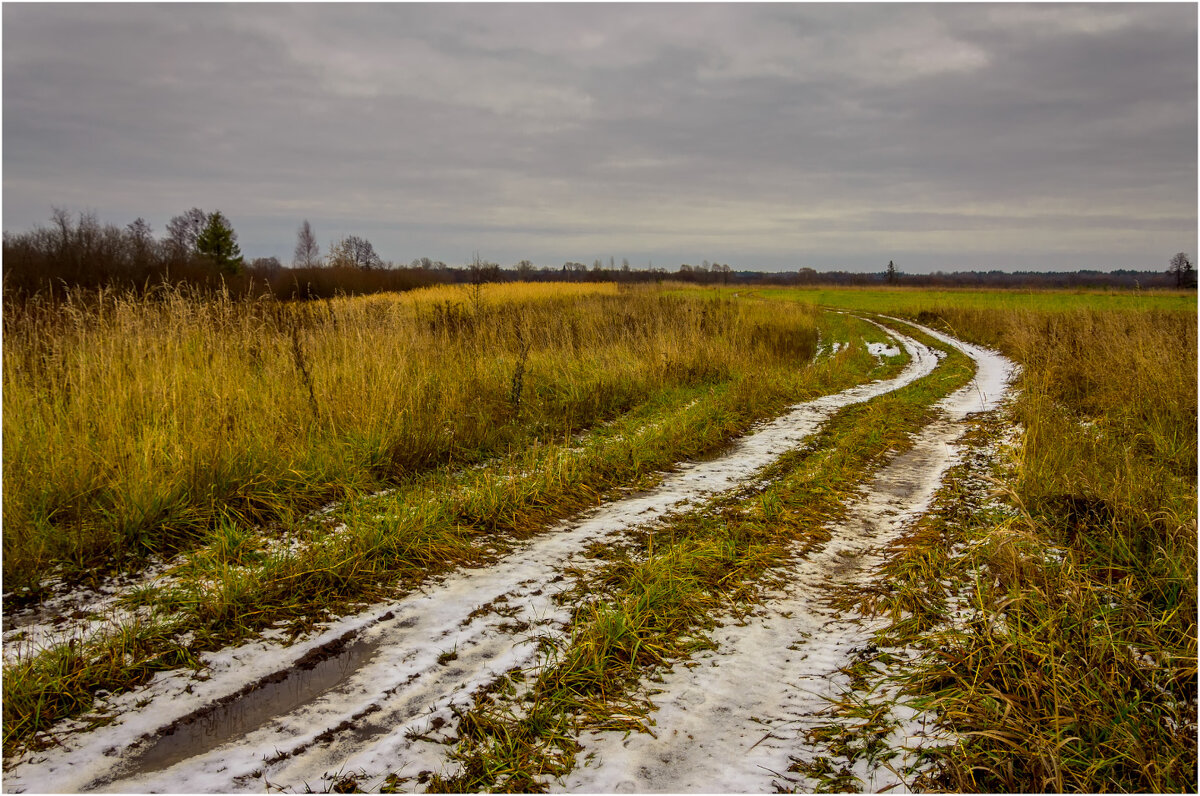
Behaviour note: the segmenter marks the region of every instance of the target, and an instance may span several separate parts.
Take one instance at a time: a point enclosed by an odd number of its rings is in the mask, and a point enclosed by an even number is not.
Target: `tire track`
[[[272,788],[323,790],[343,774],[357,774],[360,788],[378,787],[390,771],[407,777],[442,768],[454,708],[469,705],[472,693],[512,668],[535,666],[539,659],[538,637],[565,633],[571,612],[553,599],[567,584],[560,574],[592,544],[737,487],[813,433],[837,410],[900,388],[933,371],[939,357],[927,347],[903,335],[892,333],[912,358],[898,377],[859,386],[800,405],[735,442],[725,454],[711,460],[683,464],[652,490],[620,500],[557,525],[492,566],[453,573],[415,593],[338,622],[306,643],[284,648],[261,641],[204,658],[209,667],[202,682],[181,673],[157,677],[146,688],[109,700],[118,714],[111,725],[62,737],[61,747],[20,757],[5,772],[5,791],[224,792]]]
[[[692,668],[678,665],[657,685],[654,735],[605,732],[582,738],[581,764],[554,789],[573,792],[765,792],[795,786],[784,773],[797,749],[805,746],[805,731],[829,720],[818,715],[848,682],[838,669],[850,663],[853,652],[869,643],[878,622],[840,613],[823,603],[828,587],[834,583],[865,582],[881,559],[881,551],[924,511],[960,452],[955,444],[968,414],[996,408],[1006,392],[1016,367],[1001,355],[918,326],[922,331],[963,351],[977,363],[974,380],[938,403],[942,415],[917,435],[912,448],[886,465],[868,485],[864,496],[847,506],[847,519],[832,528],[833,538],[821,548],[791,565],[791,585],[746,625],[727,624],[711,633],[718,649],[698,655]],[[903,784],[886,773],[865,783],[871,793]]]

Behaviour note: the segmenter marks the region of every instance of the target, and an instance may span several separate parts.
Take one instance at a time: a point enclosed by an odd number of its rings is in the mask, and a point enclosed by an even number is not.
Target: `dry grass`
[[[1013,412],[1022,426],[1013,455],[997,470],[970,461],[951,474],[935,509],[894,552],[876,592],[859,596],[862,603],[892,616],[880,642],[925,650],[917,665],[893,673],[907,700],[936,716],[954,742],[927,753],[925,771],[910,785],[923,789],[975,792],[1189,792],[1196,787],[1196,615],[1196,322],[1191,313],[1042,312],[942,308],[920,316],[1001,348],[1025,366]],[[980,477],[997,479],[995,501],[981,500]]]
[[[17,344],[5,346],[6,444],[5,565],[33,585],[50,565],[93,576],[115,555],[135,564],[143,553],[185,551],[171,566],[172,583],[126,594],[125,607],[144,606],[153,615],[110,636],[57,647],[4,668],[5,747],[10,750],[60,718],[87,710],[96,689],[119,690],[281,621],[302,632],[323,616],[410,586],[449,567],[484,564],[521,537],[685,458],[715,450],[756,421],[804,397],[854,384],[878,365],[864,350],[809,368],[817,334],[817,313],[804,309],[782,313],[704,296],[670,297],[646,290],[614,295],[502,288],[291,305],[204,300],[176,292],[147,299],[107,295],[91,305],[35,306],[6,318]],[[307,518],[304,510],[333,497],[342,499],[329,513]],[[87,449],[73,460],[65,449],[73,437],[60,427],[72,428]],[[151,399],[157,389],[173,395],[173,404]],[[128,466],[105,468],[102,462],[123,456]],[[230,404],[249,417],[224,414]],[[143,499],[164,510],[144,512]],[[37,394],[58,396],[41,406]],[[387,484],[388,494],[365,494]]]
[[[144,297],[112,293],[6,308],[4,359],[4,575],[8,587],[33,587],[56,565],[77,577],[111,564],[189,548],[224,517],[243,524],[270,521],[397,482],[442,464],[472,464],[539,439],[564,439],[675,387],[722,383],[780,362],[803,363],[813,352],[816,332],[812,312],[769,313],[723,300],[663,297],[645,289],[617,295],[612,286],[552,285],[488,285],[481,288],[435,288],[407,294],[293,304],[205,297],[171,289]]]

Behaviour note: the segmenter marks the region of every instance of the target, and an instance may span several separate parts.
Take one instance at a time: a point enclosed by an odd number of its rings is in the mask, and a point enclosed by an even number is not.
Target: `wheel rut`
[[[581,765],[551,789],[573,792],[762,792],[797,787],[794,778],[786,775],[791,757],[806,745],[805,732],[827,721],[820,713],[849,682],[838,670],[852,662],[853,653],[869,644],[879,621],[831,608],[826,601],[831,586],[869,581],[885,547],[927,509],[947,470],[956,462],[959,451],[955,442],[964,431],[963,420],[972,413],[996,408],[1015,372],[1013,363],[995,353],[922,328],[927,333],[959,348],[977,363],[976,378],[937,404],[941,416],[917,435],[913,447],[882,468],[869,483],[862,497],[849,503],[845,519],[830,526],[833,538],[818,550],[798,559],[787,569],[792,582],[745,624],[727,624],[711,633],[717,649],[700,654],[686,666],[677,665],[656,684],[654,734],[600,733],[582,738]],[[887,770],[865,773],[867,792],[904,787],[898,776]]]
[[[568,629],[571,611],[554,597],[568,585],[561,572],[569,566],[588,566],[584,552],[593,545],[750,482],[761,469],[812,435],[838,410],[900,388],[932,372],[938,360],[937,353],[908,336],[891,333],[911,358],[898,377],[859,386],[796,406],[786,414],[760,426],[716,458],[681,465],[652,490],[607,504],[552,527],[492,566],[455,572],[403,597],[330,624],[321,634],[288,648],[272,641],[259,641],[206,657],[207,668],[199,679],[181,671],[156,678],[143,688],[108,700],[112,723],[86,732],[66,724],[58,746],[8,761],[4,786],[7,791],[223,792],[264,789],[325,790],[344,775],[354,775],[360,788],[378,788],[389,773],[412,778],[443,768],[455,711],[470,704],[472,695],[508,670],[537,666],[543,637],[560,638]],[[568,789],[610,790],[587,783],[627,784],[603,778],[621,758],[595,738],[598,766],[583,766],[561,786]],[[681,685],[680,702],[734,710],[736,705],[715,697],[717,685]],[[846,533],[845,547],[866,563],[877,530],[867,526]],[[643,791],[672,775],[651,773],[631,781]],[[930,464],[916,464],[920,490],[929,490]],[[948,419],[937,444],[944,446],[956,425]],[[722,648],[743,642],[732,636],[717,639]],[[777,674],[775,683],[796,680],[794,675]],[[716,671],[723,661],[702,667]],[[768,741],[754,748],[775,749]],[[847,555],[841,565],[856,566]]]

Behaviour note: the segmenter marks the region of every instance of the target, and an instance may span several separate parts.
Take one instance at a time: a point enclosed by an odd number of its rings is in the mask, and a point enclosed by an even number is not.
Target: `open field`
[[[928,289],[897,286],[886,288],[768,288],[753,292],[766,298],[788,300],[860,311],[910,315],[938,309],[1036,311],[1109,310],[1196,312],[1196,291],[1042,290]]]
[[[161,791],[296,790],[663,790],[746,789],[1187,790],[1196,783],[1196,328],[1194,295],[657,289],[583,285],[481,286],[302,304],[205,298],[180,292],[6,308],[4,360],[4,789]]]
[[[685,392],[753,383],[768,404],[780,381],[756,378],[762,366],[794,379],[779,363],[812,356],[816,341],[815,313],[800,306],[782,316],[721,301],[681,300],[641,292],[617,296],[612,288],[526,286],[515,300],[509,288],[423,290],[397,297],[292,304],[205,299],[175,292],[147,299],[108,294],[95,303],[32,307],[6,317],[5,340],[5,579],[9,589],[35,586],[46,568],[61,565],[72,578],[146,555],[174,553],[192,547],[223,522],[265,522],[413,477],[444,465],[469,465],[541,441],[562,440],[650,401],[679,400]]]

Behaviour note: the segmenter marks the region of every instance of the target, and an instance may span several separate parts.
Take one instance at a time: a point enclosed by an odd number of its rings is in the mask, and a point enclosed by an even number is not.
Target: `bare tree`
[[[154,242],[151,225],[139,216],[134,222],[128,224],[126,228],[134,260],[139,264],[148,264],[150,254],[154,251]]]
[[[1194,276],[1194,268],[1188,256],[1185,252],[1180,252],[1172,257],[1167,273],[1175,277],[1176,287],[1191,286]]]
[[[297,267],[304,267],[309,268],[318,266],[320,262],[319,244],[308,220],[306,218],[298,229],[297,242],[294,254],[293,265]]]
[[[152,238],[152,229],[148,222],[142,217],[138,217],[136,220],[127,225],[126,229],[133,240],[138,241],[140,244],[148,246]]]
[[[167,244],[173,253],[180,256],[196,252],[196,241],[209,222],[209,214],[199,208],[194,207],[183,214],[173,217],[167,224]]]
[[[476,285],[489,282],[497,282],[502,281],[502,270],[498,263],[486,260],[481,258],[477,251],[473,256],[472,262],[469,266],[469,270],[472,284]]]
[[[350,235],[331,245],[328,258],[329,266],[355,267],[366,269],[381,268],[384,264],[369,241],[356,235]]]

